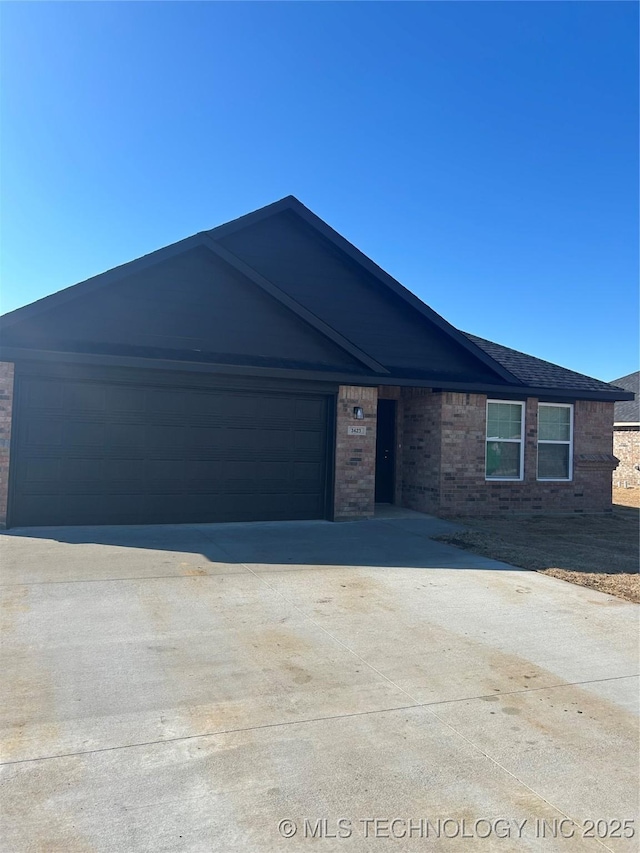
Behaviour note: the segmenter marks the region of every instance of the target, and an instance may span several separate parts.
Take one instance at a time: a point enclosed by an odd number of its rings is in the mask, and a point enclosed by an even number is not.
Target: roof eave
[[[344,372],[238,365],[223,363],[178,361],[169,359],[153,359],[137,356],[126,356],[17,348],[0,346],[0,361],[17,362],[73,363],[77,364],[169,370],[206,373],[318,381],[373,387],[381,385],[390,386],[431,388],[435,390],[491,395],[512,399],[522,399],[528,397],[568,402],[583,400],[614,402],[620,399],[620,392],[573,389],[554,389],[539,387],[451,381],[444,379],[418,379],[392,375],[366,375]]]
[[[81,296],[88,294],[103,287],[121,280],[127,276],[179,255],[202,244],[201,238],[196,234],[189,237],[82,281],[0,316],[0,329],[4,329],[12,326],[16,323],[31,319],[46,311],[53,309]]]

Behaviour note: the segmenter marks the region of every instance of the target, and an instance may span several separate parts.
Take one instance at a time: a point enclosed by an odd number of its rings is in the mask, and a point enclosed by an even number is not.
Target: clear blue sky
[[[637,4],[616,2],[284,3],[2,3],[2,294],[4,312],[292,193],[457,327],[608,380],[638,369],[638,221]]]

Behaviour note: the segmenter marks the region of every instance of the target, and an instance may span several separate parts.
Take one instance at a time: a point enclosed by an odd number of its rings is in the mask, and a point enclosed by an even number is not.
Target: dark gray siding
[[[491,370],[363,269],[291,213],[283,212],[225,236],[215,236],[220,243],[285,291],[328,324],[395,373],[477,381],[503,382]]]
[[[203,246],[88,293],[8,328],[3,334],[3,345],[69,351],[97,351],[198,361],[220,356],[222,361],[259,364],[272,362],[362,372],[362,364],[244,277],[232,270]]]

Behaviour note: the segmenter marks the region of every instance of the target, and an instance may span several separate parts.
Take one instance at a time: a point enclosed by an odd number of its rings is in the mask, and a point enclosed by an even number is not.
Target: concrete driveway
[[[323,522],[111,528],[57,528],[10,531],[2,537],[2,851],[138,853],[166,851],[433,850],[636,850],[638,846],[637,606],[594,591],[500,564],[430,540],[448,525],[412,514],[337,526]]]

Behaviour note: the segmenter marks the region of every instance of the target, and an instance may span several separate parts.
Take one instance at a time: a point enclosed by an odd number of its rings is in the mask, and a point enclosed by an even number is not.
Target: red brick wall
[[[613,436],[613,453],[621,462],[613,474],[613,485],[618,487],[640,489],[640,429],[636,427],[616,427]]]
[[[12,413],[14,378],[14,365],[10,363],[0,362],[0,529],[6,525],[8,497],[8,486]]]
[[[498,512],[562,511],[567,512],[611,510],[612,431],[613,403],[578,401],[574,408],[574,479],[569,482],[537,482],[537,399],[526,400],[524,467],[524,480],[520,482],[493,482],[485,480],[486,395],[407,389],[403,391],[404,423],[403,505],[420,511],[447,514],[492,514]]]
[[[376,423],[377,415],[377,389],[358,386],[340,386],[337,399],[335,469],[334,514],[335,520],[353,520],[371,517],[374,512]],[[348,435],[348,426],[365,426],[368,430],[365,436]],[[357,405],[364,409],[365,420],[354,420],[353,410]]]
[[[440,394],[434,393],[431,389],[403,388],[400,403],[402,410],[402,457],[399,469],[401,473],[401,502],[403,506],[419,511],[432,513],[438,511],[440,498],[441,410],[442,399]]]

